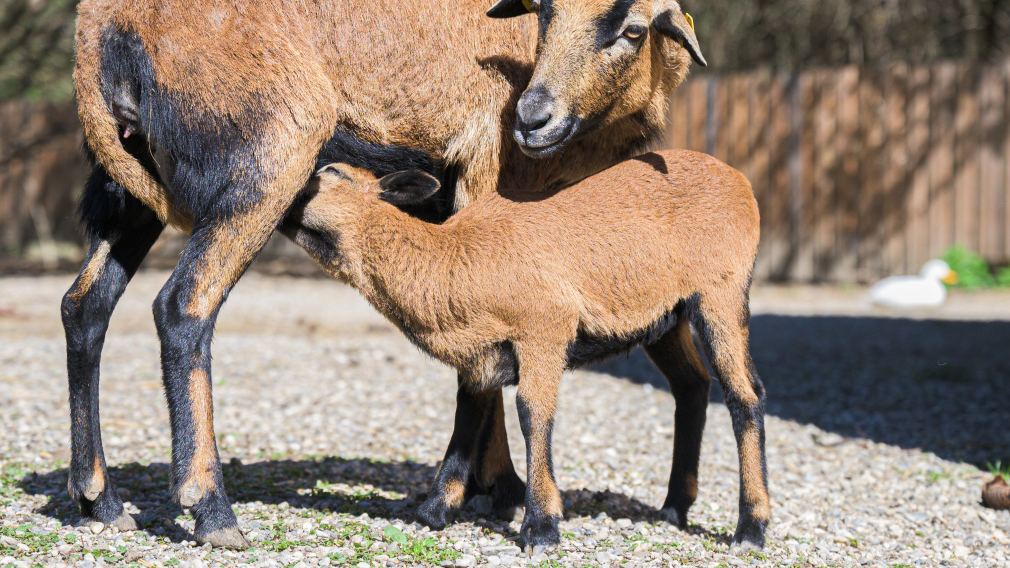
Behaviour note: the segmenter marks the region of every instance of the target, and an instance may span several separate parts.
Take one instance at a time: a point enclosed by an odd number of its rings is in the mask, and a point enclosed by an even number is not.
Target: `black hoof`
[[[93,501],[82,496],[77,499],[81,516],[88,523],[98,522],[108,526],[113,526],[123,531],[133,530],[137,528],[132,516],[126,512],[123,503],[112,487],[107,487]]]
[[[195,540],[200,544],[208,543],[217,548],[225,548],[237,550],[243,550],[250,546],[238,527],[237,518],[233,511],[229,500],[222,490],[216,490],[205,495],[189,510],[195,520]]]
[[[449,511],[447,507],[439,496],[431,496],[418,508],[417,515],[419,522],[428,527],[435,530],[440,530],[444,528],[448,525]]]
[[[520,530],[520,547],[527,553],[532,555],[547,551],[560,544],[559,519],[548,516],[532,519],[527,515]]]
[[[678,527],[685,530],[688,526],[687,518],[687,508],[683,509],[673,506],[664,506],[659,512],[661,517],[669,523]]]
[[[237,526],[232,526],[219,529],[205,533],[197,533],[195,537],[198,544],[209,544],[214,548],[218,548],[234,550],[245,550],[249,548],[250,544]]]
[[[741,520],[737,528],[731,547],[734,552],[746,552],[752,550],[762,550],[765,545],[765,535],[766,523],[759,522],[755,520]]]

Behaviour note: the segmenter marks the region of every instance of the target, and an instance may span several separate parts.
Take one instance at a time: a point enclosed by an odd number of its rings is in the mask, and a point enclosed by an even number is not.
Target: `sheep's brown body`
[[[736,541],[761,545],[769,513],[763,454],[763,387],[753,370],[748,350],[748,290],[759,238],[759,215],[749,182],[740,173],[711,157],[687,151],[672,151],[633,158],[560,192],[482,196],[441,226],[413,219],[369,193],[378,186],[373,175],[336,166],[336,173],[322,172],[318,194],[302,210],[304,230],[294,235],[309,250],[322,251],[335,246],[334,254],[316,256],[332,275],[349,282],[429,354],[459,369],[468,390],[478,392],[518,380],[518,402],[528,449],[529,479],[522,539],[531,547],[557,542],[561,505],[550,464],[550,432],[562,370],[586,362],[578,356],[591,344],[592,358],[646,343],[653,359],[673,381],[696,382],[690,390],[707,395],[707,378],[695,352],[679,353],[690,340],[689,320],[699,327],[732,409],[741,459],[741,509]],[[674,463],[689,484],[696,483],[697,454],[705,403],[696,400],[682,410],[693,417],[687,423],[678,416],[677,442],[683,463]],[[683,516],[694,497],[692,489],[672,512]],[[686,360],[696,365],[686,377],[679,366]]]
[[[667,94],[685,78],[691,56],[702,62],[693,33],[675,0],[540,0],[535,15],[494,22],[485,19],[486,0],[439,2],[384,0],[262,0],[84,0],[79,4],[75,83],[84,134],[97,163],[81,208],[93,243],[80,275],[64,299],[62,310],[67,335],[72,431],[69,490],[85,516],[126,529],[134,526],[106,472],[97,404],[102,343],[114,305],[166,223],[190,230],[192,235],[173,274],[155,301],[155,318],[162,345],[162,365],[173,428],[173,496],[196,518],[196,540],[217,546],[246,547],[226,495],[214,436],[210,381],[211,341],[216,316],[228,293],[285,216],[322,159],[353,162],[377,172],[396,171],[406,164],[441,174],[453,189],[450,211],[483,194],[507,187],[560,188],[628,156],[662,132]],[[522,487],[508,456],[500,392],[460,404],[474,426],[455,433],[447,455],[458,456],[458,477],[496,494],[496,503],[509,505]],[[577,128],[545,150],[545,135],[522,133],[524,147],[514,143],[508,127],[519,107],[528,111],[549,98],[556,118],[563,112]],[[621,31],[630,22],[656,28],[632,44]],[[521,0],[502,0],[495,6],[511,15],[525,14]],[[537,96],[522,102],[535,82]],[[433,526],[443,519],[421,516]]]
[[[263,148],[267,162],[294,161],[307,180],[316,153],[338,123],[371,142],[408,147],[461,167],[457,197],[462,205],[474,197],[504,186],[559,188],[598,171],[654,139],[663,130],[668,94],[685,79],[691,58],[672,42],[659,41],[640,65],[651,70],[635,70],[642,84],[629,85],[635,92],[603,119],[606,134],[574,141],[565,154],[538,160],[525,157],[507,133],[515,102],[532,75],[538,30],[534,17],[491,21],[484,16],[488,1],[426,2],[327,0],[293,3],[271,0],[261,2],[213,1],[207,8],[193,9],[191,0],[93,0],[81,2],[78,26],[76,80],[82,120],[89,145],[113,177],[165,221],[189,229],[194,221],[170,192],[125,151],[101,90],[103,33],[111,27],[135,32],[151,54],[157,80],[186,106],[232,120],[250,141]],[[297,139],[299,146],[280,155],[265,149],[292,146],[284,137]],[[598,105],[608,103],[605,92],[597,92]],[[303,186],[299,182],[286,190],[293,195]],[[252,115],[269,112],[258,125]],[[566,65],[561,52],[555,67]]]

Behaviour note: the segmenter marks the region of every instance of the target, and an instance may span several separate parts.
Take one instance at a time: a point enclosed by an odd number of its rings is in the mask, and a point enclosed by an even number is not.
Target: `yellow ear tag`
[[[695,25],[693,17],[688,13],[684,13],[685,18],[692,31],[695,31]]]
[[[522,3],[526,10],[531,13],[535,11],[533,5],[533,0],[522,0]]]

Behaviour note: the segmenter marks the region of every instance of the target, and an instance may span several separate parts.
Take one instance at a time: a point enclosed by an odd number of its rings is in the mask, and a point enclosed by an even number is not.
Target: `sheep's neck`
[[[443,274],[451,239],[444,227],[421,221],[387,204],[377,202],[367,207],[354,223],[355,229],[341,234],[347,262],[343,277],[364,295],[368,301],[382,313],[404,327],[412,327],[408,322],[419,321],[418,307],[425,309],[425,300],[432,297],[432,291],[436,289],[438,274]]]
[[[579,140],[573,142],[571,146],[559,155],[551,158],[537,160],[524,156],[516,143],[509,142],[504,149],[505,158],[501,164],[498,190],[534,190],[551,191],[568,186],[594,174],[620,161],[631,157],[641,152],[651,143],[660,138],[664,125],[665,103],[659,102],[652,108],[619,120],[598,133],[592,133]]]

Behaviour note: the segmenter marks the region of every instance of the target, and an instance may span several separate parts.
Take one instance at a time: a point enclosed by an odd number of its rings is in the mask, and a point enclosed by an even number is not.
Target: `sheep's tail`
[[[80,4],[76,40],[76,57],[74,78],[79,115],[86,143],[98,164],[107,172],[112,179],[154,212],[164,222],[183,225],[175,219],[165,190],[156,178],[124,146],[121,140],[121,127],[113,114],[107,93],[113,88],[136,88],[135,94],[142,95],[141,89],[146,87],[140,76],[128,76],[128,72],[142,62],[128,59],[135,54],[131,47],[143,48],[137,35],[116,31],[106,15],[101,13],[101,3],[84,2]],[[116,47],[128,49],[115,51],[118,60],[121,55],[127,59],[117,61],[114,69],[104,69],[103,62],[106,54],[108,41],[126,44]],[[132,41],[137,46],[129,46]]]

